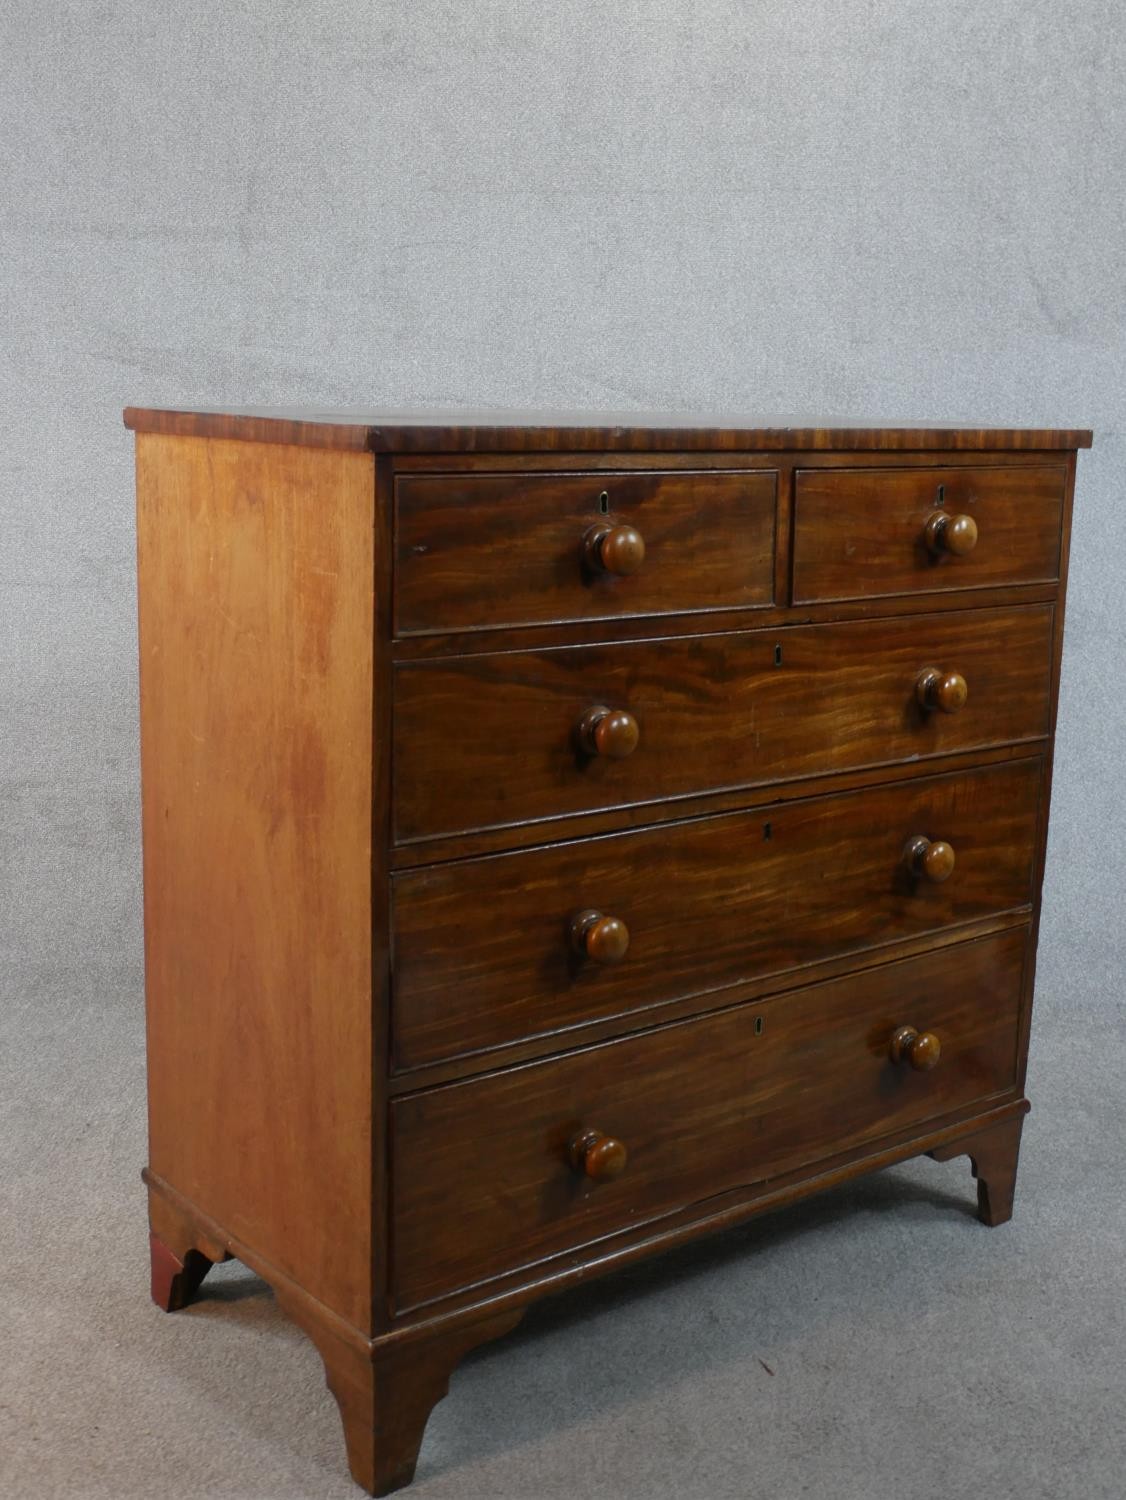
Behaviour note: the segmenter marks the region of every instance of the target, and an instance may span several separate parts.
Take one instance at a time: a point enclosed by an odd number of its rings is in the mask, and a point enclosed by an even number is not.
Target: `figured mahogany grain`
[[[832,1154],[868,1137],[913,1125],[1010,1088],[1018,1064],[1015,1044],[1027,928],[930,955],[537,1063],[398,1098],[392,1103],[393,1296],[400,1309],[704,1199]],[[628,1166],[613,1182],[595,1181],[575,1172],[569,1154],[572,1137],[589,1122],[628,1147]],[[939,1035],[942,1064],[927,1073],[896,1065],[888,1055],[891,1036],[901,1024]]]
[[[918,1152],[970,1155],[987,1223],[1008,1217],[1015,1179],[1044,853],[1075,453],[1089,432],[504,413],[131,412],[137,440],[150,1079],[152,1286],[161,1306],[182,1305],[213,1261],[237,1254],[316,1340],[341,1409],[354,1477],[375,1494],[409,1481],[429,1408],[464,1350],[508,1327],[531,1299]],[[923,709],[912,685],[928,669],[936,678]]]
[[[555,452],[774,451],[789,449],[815,451],[1044,451],[1090,447],[1090,430],[999,427],[977,428],[956,424],[867,424],[848,421],[706,413],[430,410],[407,412],[270,408],[155,408],[134,406],[124,410],[125,424],[136,431],[385,452],[450,454]]]
[[[151,1167],[189,1200],[359,1327],[371,1321],[372,982],[371,951],[373,460],[366,455],[141,434],[137,446],[143,846]]]
[[[393,878],[395,965],[393,984],[393,1054],[400,1070],[564,1028],[856,952],[1024,906],[1031,901],[1041,762],[1037,760],[691,821],[671,828],[632,832],[398,873]],[[612,966],[575,953],[573,922],[606,911],[628,928],[628,946]],[[940,884],[918,876],[904,863],[905,844],[924,829],[958,848],[957,868]]]
[[[504,654],[397,664],[394,674],[395,831],[400,842],[881,764],[1044,737],[1048,730],[1051,608],[1040,606],[1007,611],[905,618]],[[625,760],[583,756],[575,747],[575,726],[594,705],[630,712],[640,728],[637,749]],[[960,713],[928,712],[915,701],[916,679],[930,665],[965,676],[969,701]]]
[[[1053,581],[1058,578],[1066,466],[1058,465],[984,468],[896,468],[802,469],[796,474],[793,569],[793,603],[840,600]],[[927,526],[939,505],[953,518],[967,515],[978,536],[962,556],[952,546],[968,546],[967,527],[951,540],[951,548],[932,546]]]
[[[776,476],[770,472],[708,472],[402,476],[396,483],[396,621],[399,634],[692,611],[761,607],[773,601]],[[590,565],[588,535],[604,519],[607,530],[636,528],[643,540],[644,561],[630,574]]]

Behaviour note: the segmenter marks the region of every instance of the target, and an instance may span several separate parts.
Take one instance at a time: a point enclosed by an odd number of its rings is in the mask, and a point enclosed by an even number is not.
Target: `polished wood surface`
[[[444,411],[312,410],[276,408],[160,408],[133,406],[125,409],[124,422],[134,431],[403,453],[474,453],[672,451],[688,452],[773,451],[1038,451],[1067,450],[1091,446],[1091,430],[999,427],[977,428],[955,424],[866,424],[843,420],[657,412]]]
[[[570,1140],[567,1151],[568,1160],[575,1170],[596,1181],[608,1181],[621,1175],[625,1168],[628,1158],[628,1151],[623,1143],[593,1127],[587,1127],[579,1130]]]
[[[631,577],[640,571],[646,557],[646,546],[643,536],[634,526],[623,523],[613,523],[608,519],[590,527],[584,535],[582,552],[584,565],[593,573],[603,572],[622,577]],[[609,491],[602,491],[600,498],[604,503],[609,503]]]
[[[1016,1059],[1014,1039],[1027,934],[1020,930],[923,959],[894,964],[847,979],[511,1070],[401,1098],[393,1102],[393,1291],[398,1307],[414,1306],[466,1282],[477,1281],[743,1183],[749,1183],[862,1140],[1000,1093],[1014,1083]],[[586,1119],[629,1145],[629,1167],[612,1183],[577,1176],[569,1158],[569,1142]],[[938,1032],[943,1038],[943,1065],[925,1074],[890,1061],[889,1038],[900,1023]]]
[[[322,1357],[326,1384],[339,1409],[350,1473],[356,1482],[372,1496],[384,1496],[412,1482],[427,1422],[434,1406],[447,1394],[451,1373],[470,1350],[510,1331],[521,1320],[522,1307],[489,1312],[442,1334],[390,1349],[379,1344],[359,1345],[323,1320],[313,1306],[286,1287],[277,1288],[278,1302],[290,1318],[307,1333]]]
[[[212,1266],[212,1261],[194,1248],[188,1249],[181,1259],[154,1232],[150,1232],[150,1287],[152,1300],[162,1311],[169,1312],[181,1310],[190,1303]]]
[[[677,638],[673,640],[502,654],[398,665],[395,674],[395,831],[400,842],[865,766],[1041,738],[1048,732],[1051,609],[1037,608]],[[626,760],[584,755],[576,751],[574,726],[592,703],[634,716],[640,741]],[[916,682],[933,662],[941,667],[942,694],[953,708],[952,678],[957,675],[970,687],[962,712],[932,712],[917,703]],[[513,744],[519,745],[519,774],[513,774]]]
[[[371,1320],[371,941],[373,469],[364,455],[140,435],[137,448],[143,846],[151,1165],[155,1171],[336,1311],[366,1328]]]
[[[840,1152],[818,1165],[815,1177],[800,1168],[681,1209],[643,1226],[600,1241],[591,1256],[564,1255],[492,1282],[486,1292],[476,1287],[447,1302],[441,1317],[424,1308],[398,1319],[394,1333],[366,1340],[273,1267],[263,1262],[252,1247],[232,1238],[147,1171],[151,1212],[163,1225],[171,1217],[182,1229],[168,1238],[179,1245],[205,1244],[216,1260],[233,1255],[270,1283],[283,1310],[310,1335],[325,1361],[326,1379],[340,1409],[351,1470],[358,1483],[371,1494],[384,1494],[409,1481],[431,1403],[445,1394],[451,1370],[468,1350],[513,1328],[530,1301],[551,1292],[583,1287],[588,1281],[709,1233],[715,1233],[924,1152],[941,1161],[967,1154],[978,1183],[979,1213],[985,1224],[1002,1223],[1011,1210],[1021,1126],[1029,1104],[1020,1099],[955,1112],[939,1121]]]
[[[1026,906],[1031,902],[1041,763],[1031,759],[1014,765],[773,806],[652,830],[552,845],[538,851],[457,862],[394,876],[393,1053],[399,1069],[486,1048],[526,1036],[547,1036],[591,1019],[628,1013],[683,995],[715,991],[761,974],[790,971],[826,957],[878,950],[880,945]],[[569,931],[575,912],[595,903],[628,927],[628,948],[612,966],[578,957]],[[918,877],[904,865],[904,843],[924,828],[943,835],[961,854],[951,878],[937,883]]]
[[[828,772],[754,786],[705,791],[680,798],[625,806],[611,805],[579,814],[566,814],[534,823],[503,826],[466,833],[448,834],[417,842],[392,844],[388,857],[392,873],[460,859],[535,847],[551,841],[594,836],[621,831],[666,826],[692,818],[754,808],[840,791],[895,784],[920,775],[970,769],[1026,758],[1031,753],[1042,752],[1051,739],[1031,743],[1027,741],[937,754],[922,764],[909,760],[858,768],[844,772]]]
[[[978,1186],[978,1209],[981,1220],[992,1228],[1009,1221],[1012,1214],[1020,1145],[1024,1116],[1022,1111],[993,1124],[987,1128],[944,1144],[930,1151],[929,1156],[938,1161],[947,1161],[962,1155],[970,1156],[973,1174]]]
[[[629,932],[627,926],[620,918],[603,914],[597,910],[589,909],[579,913],[571,920],[569,928],[571,948],[581,956],[600,964],[616,963],[625,958],[629,945]]]
[[[463,1353],[514,1325],[529,1300],[920,1152],[969,1156],[986,1224],[1010,1215],[1019,1150],[1076,456],[1088,433],[617,419],[131,412],[137,430],[152,1161],[147,1169],[153,1298],[167,1310],[208,1295],[207,1269],[234,1254],[264,1278],[322,1354],[357,1482],[379,1495],[410,1481],[427,1416]]]
[[[910,1026],[900,1026],[893,1032],[889,1046],[889,1056],[893,1062],[906,1064],[916,1071],[931,1071],[939,1062],[942,1055],[941,1039],[932,1032],[921,1032]]]
[[[959,672],[928,667],[916,678],[915,689],[916,702],[925,710],[936,710],[948,714],[960,712],[964,708],[968,698],[968,685],[965,679]]]
[[[201,1227],[194,1217],[184,1212],[182,1204],[175,1204],[162,1195],[154,1195],[150,1202],[150,1291],[153,1302],[164,1312],[180,1311],[194,1299],[213,1265],[232,1258],[223,1239]]]
[[[953,515],[943,511],[934,511],[927,520],[924,530],[924,537],[929,550],[936,554],[946,553],[956,557],[967,557],[976,547],[978,539],[978,524],[972,516],[964,514]]]
[[[801,470],[796,477],[793,574],[795,603],[980,588],[992,585],[1053,581],[1058,578],[1066,468],[1061,464],[1022,467]]]
[[[916,835],[909,839],[905,851],[905,859],[911,874],[920,875],[935,884],[945,882],[954,872],[956,857],[953,847],[944,839],[931,840],[924,835]]]
[[[399,634],[649,615],[671,612],[763,607],[773,601],[776,476],[770,472],[701,472],[407,476],[396,483],[396,621]]]
[[[640,740],[640,728],[635,717],[626,711],[598,705],[586,711],[578,720],[574,737],[579,755],[585,757],[601,756],[613,760],[622,760],[633,754]]]

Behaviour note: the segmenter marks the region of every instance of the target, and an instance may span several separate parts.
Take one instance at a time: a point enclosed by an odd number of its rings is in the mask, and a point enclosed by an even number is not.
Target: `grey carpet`
[[[1091,1009],[1091,976],[1044,964],[1033,1055],[1032,1094],[1014,1222],[991,1232],[976,1222],[968,1163],[913,1162],[539,1306],[514,1335],[469,1357],[431,1419],[413,1492],[424,1497],[591,1497],[739,1496],[765,1500],[957,1500],[962,1497],[1122,1500],[1126,1462],[1126,1176],[1123,1165],[1122,1011]],[[17,1005],[5,1007],[2,1061],[4,1214],[0,1227],[0,1495],[105,1500],[210,1496],[281,1500],[351,1496],[336,1412],[311,1345],[282,1317],[266,1287],[239,1265],[217,1268],[193,1309],[166,1317],[148,1302],[144,1197],[136,1172],[144,1158],[142,1030],[135,967],[29,977]]]

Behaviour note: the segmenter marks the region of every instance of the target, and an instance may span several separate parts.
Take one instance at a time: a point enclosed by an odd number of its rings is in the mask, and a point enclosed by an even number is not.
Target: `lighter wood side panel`
[[[372,637],[374,472],[370,454],[139,433],[137,447],[141,719],[151,1167],[186,1199],[341,1316],[366,1331],[371,1324],[372,1036]]]

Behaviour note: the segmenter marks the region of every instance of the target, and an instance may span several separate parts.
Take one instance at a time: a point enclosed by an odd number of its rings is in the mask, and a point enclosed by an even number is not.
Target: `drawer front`
[[[1050,605],[1005,611],[985,611],[582,647],[490,654],[400,665],[396,670],[394,741],[397,839],[406,841],[906,760],[1040,737],[1049,732]],[[579,734],[592,709],[632,715],[638,730],[636,748],[623,759],[588,751]],[[917,701],[917,682],[926,670],[962,674],[969,698],[959,712],[923,709]]]
[[[731,985],[1020,907],[1030,903],[1040,778],[1038,760],[714,817],[668,827],[572,842],[526,853],[492,856],[398,874],[393,881],[394,921],[393,1028],[396,1067],[407,1068]],[[915,838],[948,844],[954,852],[954,872],[947,873],[941,848],[929,853],[933,880]]]
[[[489,475],[399,477],[396,487],[396,630],[401,634],[766,606],[773,600],[776,476],[773,472],[704,472]]]
[[[1066,477],[1063,466],[1033,467],[807,470],[796,475],[793,575],[795,603],[853,599],[1005,585],[1053,582],[1058,579],[1063,505]]]
[[[400,1310],[644,1222],[729,1189],[749,1185],[966,1106],[1015,1086],[1021,983],[1027,930],[1017,930],[693,1021],[684,1022],[542,1062],[402,1097],[392,1105],[393,1295]],[[595,1181],[571,1163],[572,1142],[593,1130],[625,1144],[629,1160],[614,1180]],[[938,1036],[942,1054],[931,1072],[890,1060],[891,1037],[904,1025]]]

